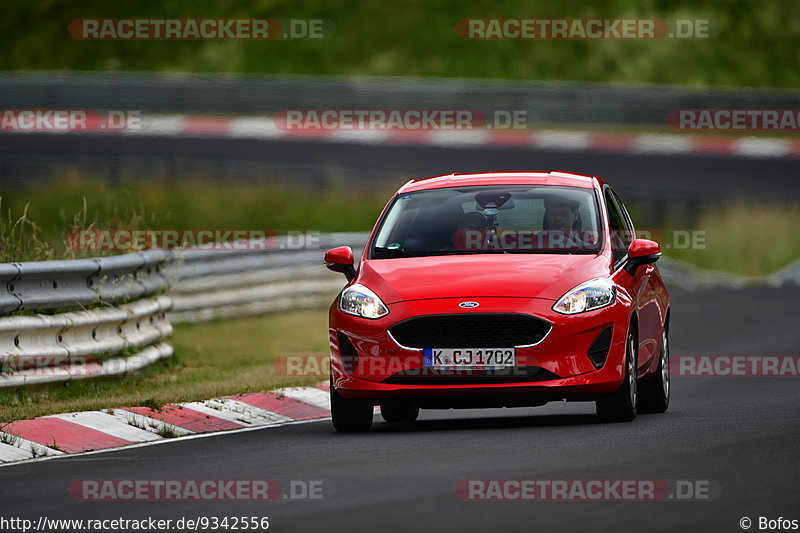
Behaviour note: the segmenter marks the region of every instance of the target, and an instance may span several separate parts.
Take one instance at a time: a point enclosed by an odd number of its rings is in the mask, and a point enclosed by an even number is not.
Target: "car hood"
[[[437,298],[509,297],[533,297],[556,300],[570,289],[588,280],[609,275],[610,269],[609,260],[604,255],[584,254],[489,254],[485,255],[461,255],[364,260],[356,281],[373,290],[387,304],[403,301]]]

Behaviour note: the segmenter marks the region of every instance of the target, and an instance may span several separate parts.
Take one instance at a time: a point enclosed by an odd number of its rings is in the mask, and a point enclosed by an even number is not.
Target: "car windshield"
[[[549,186],[498,186],[494,185],[426,190],[398,195],[388,211],[378,231],[370,256],[375,259],[400,257],[488,253],[598,253],[601,245],[599,220],[596,196],[593,189]]]

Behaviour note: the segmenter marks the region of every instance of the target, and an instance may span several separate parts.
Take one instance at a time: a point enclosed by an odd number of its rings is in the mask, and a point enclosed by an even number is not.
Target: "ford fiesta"
[[[333,248],[325,254],[326,267],[346,275],[348,283],[330,308],[331,385],[330,389],[333,425],[339,431],[365,431],[371,426],[375,404],[386,422],[413,423],[421,409],[539,406],[551,401],[594,401],[601,421],[632,421],[640,412],[664,412],[668,409],[670,390],[668,338],[670,312],[668,294],[655,263],[661,255],[658,243],[637,238],[632,221],[618,196],[602,178],[562,172],[455,174],[409,181],[391,198],[370,235],[357,268],[350,247]]]

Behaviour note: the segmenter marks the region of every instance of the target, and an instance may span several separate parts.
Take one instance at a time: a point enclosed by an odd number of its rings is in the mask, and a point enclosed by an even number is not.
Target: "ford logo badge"
[[[466,301],[458,304],[460,308],[474,308],[479,306],[480,305],[478,302],[470,301]]]

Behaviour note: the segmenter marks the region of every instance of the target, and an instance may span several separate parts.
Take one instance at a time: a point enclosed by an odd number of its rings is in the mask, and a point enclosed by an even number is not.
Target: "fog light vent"
[[[594,366],[598,369],[603,366],[607,358],[611,342],[613,330],[613,326],[609,325],[600,332],[593,343],[588,350],[588,354]]]
[[[358,363],[358,355],[355,348],[352,343],[346,335],[339,330],[337,337],[338,339],[339,352],[346,372],[352,375],[354,369]]]

